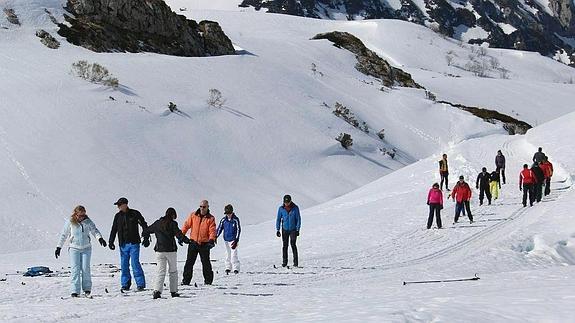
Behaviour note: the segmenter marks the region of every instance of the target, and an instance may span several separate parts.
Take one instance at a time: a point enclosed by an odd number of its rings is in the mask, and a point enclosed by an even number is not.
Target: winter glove
[[[60,256],[61,248],[59,247],[57,247],[55,251],[55,257],[56,259]]]
[[[281,237],[281,235],[280,231],[277,231],[276,234],[277,237]]]
[[[183,240],[178,240],[178,244],[181,246],[183,246],[184,243]]]
[[[519,185],[519,190],[522,191],[522,187],[520,186]]]
[[[238,240],[234,240],[231,244],[231,249],[236,249],[236,248],[238,244]]]
[[[113,242],[109,242],[108,246],[110,250],[115,250],[115,244]]]
[[[296,236],[299,236],[299,231],[296,231]]]
[[[476,189],[479,189],[479,187],[480,186],[476,185]]]
[[[443,209],[443,205],[440,205],[439,208],[441,211]]]
[[[101,246],[105,247],[107,246],[106,242],[103,238],[99,238],[99,240],[98,240],[101,245]]]
[[[143,240],[142,244],[145,248],[149,247],[150,243],[150,241],[148,237],[147,237]]]
[[[211,249],[215,247],[215,243],[214,240],[209,240],[205,245],[205,246],[207,249]]]

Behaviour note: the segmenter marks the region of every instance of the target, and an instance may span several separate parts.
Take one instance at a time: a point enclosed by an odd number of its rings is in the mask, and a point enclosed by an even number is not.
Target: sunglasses
[[[200,206],[200,208],[208,208],[208,206]]]

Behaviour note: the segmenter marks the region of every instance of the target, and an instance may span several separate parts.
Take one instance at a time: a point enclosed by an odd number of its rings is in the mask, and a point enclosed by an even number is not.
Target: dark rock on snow
[[[171,11],[170,7],[162,0],[68,0],[66,8],[73,16],[65,15],[65,19],[70,26],[60,23],[58,33],[64,37],[73,44],[84,47],[97,52],[112,52],[116,51],[139,52],[151,52],[179,56],[207,56],[230,55],[235,53],[232,43],[216,22],[203,21],[199,24]]]

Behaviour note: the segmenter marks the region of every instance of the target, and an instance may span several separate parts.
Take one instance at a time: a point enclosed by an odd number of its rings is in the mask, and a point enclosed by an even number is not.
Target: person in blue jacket
[[[224,212],[225,216],[220,220],[217,230],[217,238],[223,233],[226,248],[225,271],[227,275],[233,270],[234,274],[238,274],[240,269],[240,262],[238,258],[238,245],[241,232],[241,227],[239,218],[235,215],[232,204],[229,204],[224,207]]]
[[[106,247],[106,242],[92,220],[88,217],[84,206],[78,205],[74,210],[72,215],[66,222],[62,230],[55,252],[56,259],[61,255],[61,250],[66,241],[70,238],[69,246],[69,250],[71,266],[71,297],[78,297],[80,293],[81,288],[87,297],[89,297],[92,289],[92,284],[90,267],[91,253],[91,246],[90,233],[96,238],[103,247]]]
[[[288,261],[288,242],[291,246],[293,257],[293,263],[294,267],[298,267],[298,253],[296,243],[297,238],[299,235],[301,224],[301,219],[299,209],[297,205],[293,203],[290,195],[285,195],[283,199],[283,205],[280,206],[278,210],[276,222],[276,237],[282,237],[283,243],[282,255],[283,259],[282,266],[286,268]],[[279,231],[281,226],[281,232]]]

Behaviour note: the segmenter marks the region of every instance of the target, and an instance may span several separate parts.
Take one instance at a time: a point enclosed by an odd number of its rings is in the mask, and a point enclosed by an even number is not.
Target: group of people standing
[[[434,183],[428,193],[427,202],[429,206],[429,212],[427,224],[427,229],[431,228],[435,216],[437,227],[442,229],[441,214],[443,207],[443,194],[442,189],[445,182],[445,189],[450,192],[447,198],[451,197],[456,204],[455,209],[454,224],[458,222],[461,214],[467,214],[471,225],[473,222],[473,216],[471,210],[470,204],[472,193],[471,187],[465,181],[464,176],[459,176],[459,179],[451,191],[448,187],[448,181],[449,169],[448,165],[447,154],[443,154],[442,158],[439,162],[440,184]],[[541,147],[539,147],[533,158],[533,164],[530,169],[526,163],[520,174],[519,184],[520,188],[523,192],[523,205],[525,208],[527,201],[528,196],[532,207],[534,201],[540,202],[542,197],[543,192],[542,188],[545,187],[544,195],[550,194],[550,184],[553,173],[553,166],[543,152]],[[481,172],[477,176],[475,188],[479,190],[479,206],[483,205],[485,199],[487,203],[490,206],[492,201],[498,199],[501,187],[501,182],[506,183],[505,171],[506,165],[505,157],[500,149],[495,158],[495,168],[492,172],[488,172],[487,168],[483,167]]]
[[[120,280],[122,293],[132,288],[131,264],[133,277],[138,291],[146,290],[146,278],[139,259],[140,253],[140,246],[149,247],[151,234],[155,234],[156,240],[155,248],[158,271],[153,293],[153,299],[160,298],[163,290],[166,271],[169,277],[169,288],[172,297],[178,297],[177,243],[181,246],[188,244],[187,256],[181,285],[190,285],[193,275],[193,267],[199,254],[205,285],[211,285],[214,279],[214,275],[210,259],[210,250],[216,245],[218,237],[223,234],[223,238],[226,249],[225,274],[240,273],[240,262],[238,256],[238,249],[241,231],[240,221],[231,204],[224,206],[224,215],[216,228],[215,218],[210,212],[208,200],[202,200],[198,209],[188,216],[181,230],[178,227],[176,210],[171,207],[166,210],[165,215],[149,226],[140,212],[128,206],[128,200],[123,197],[113,204],[119,209],[114,218],[109,238],[107,243],[93,221],[87,216],[85,206],[77,206],[63,227],[55,252],[55,258],[59,257],[65,242],[69,239],[69,251],[71,266],[71,297],[78,297],[81,291],[89,297],[92,290],[90,263],[91,259],[91,248],[90,235],[94,236],[102,246],[112,250],[116,249],[115,241],[117,236],[119,246],[121,275]],[[287,267],[288,257],[288,243],[291,244],[293,256],[294,266],[298,266],[298,256],[296,242],[302,224],[298,206],[292,202],[290,194],[283,197],[283,204],[279,207],[276,220],[277,237],[283,237],[282,265]],[[189,231],[189,237],[185,236]]]

